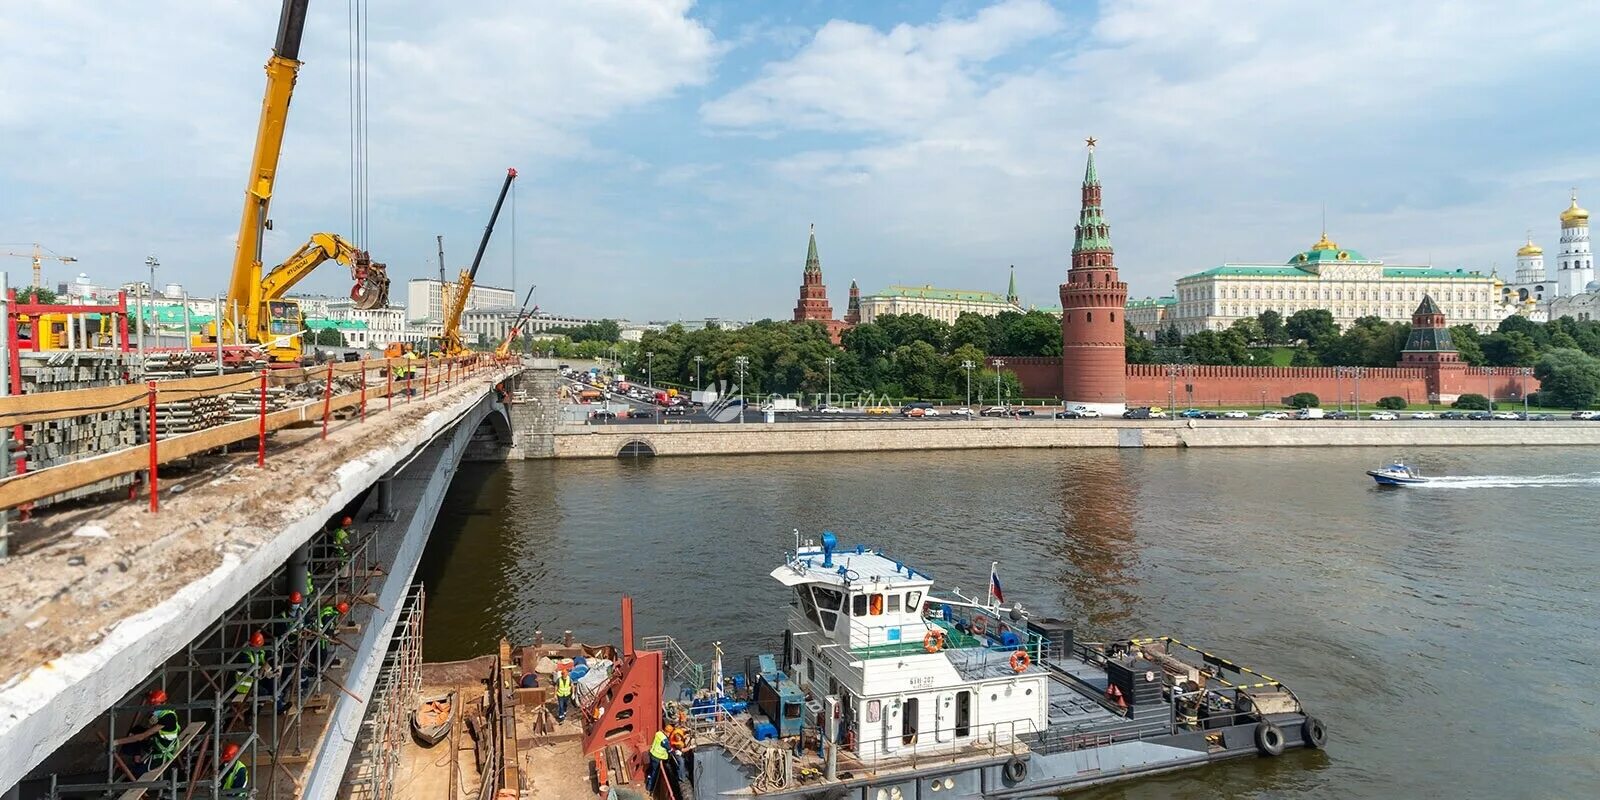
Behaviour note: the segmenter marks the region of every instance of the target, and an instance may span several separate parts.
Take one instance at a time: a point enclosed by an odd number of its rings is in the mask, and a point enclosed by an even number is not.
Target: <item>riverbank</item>
[[[558,426],[553,439],[553,458],[611,458],[623,453],[664,456],[944,450],[1055,448],[1421,446],[1531,446],[1600,445],[1600,423],[1580,421],[1528,422],[1488,421],[1333,421],[1204,420],[1150,421],[1112,419],[1096,420],[1028,420],[981,419],[861,422],[618,425]]]

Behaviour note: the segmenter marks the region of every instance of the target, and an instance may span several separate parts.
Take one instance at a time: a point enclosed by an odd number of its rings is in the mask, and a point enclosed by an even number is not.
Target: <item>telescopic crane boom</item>
[[[440,351],[447,356],[457,355],[464,351],[460,329],[461,318],[478,270],[506,196],[517,173],[514,168],[509,168],[470,268],[461,271],[457,285],[451,293],[445,313]]]
[[[227,299],[208,335],[265,345],[274,361],[296,361],[300,354],[298,305],[282,297],[293,285],[326,260],[332,259],[349,265],[355,284],[350,293],[356,308],[369,309],[387,304],[389,282],[384,264],[372,262],[368,254],[333,233],[314,234],[295,256],[263,275],[262,244],[265,230],[270,227],[269,210],[294,86],[301,63],[298,58],[309,0],[283,0],[273,53],[265,67],[267,79],[240,224]]]

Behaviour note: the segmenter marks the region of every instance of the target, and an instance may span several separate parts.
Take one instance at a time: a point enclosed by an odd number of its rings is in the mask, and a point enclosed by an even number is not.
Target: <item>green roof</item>
[[[154,324],[164,326],[182,326],[184,322],[184,307],[180,305],[167,305],[161,306],[145,307],[143,317],[148,320],[154,319]],[[213,316],[190,313],[188,319],[191,326],[196,327],[213,321]]]
[[[353,331],[366,330],[370,327],[366,321],[316,319],[307,318],[304,323],[309,330],[318,330],[333,329],[343,331]]]
[[[1278,265],[1226,264],[1184,277],[1189,278],[1207,276],[1264,276],[1314,278],[1313,274],[1292,266]]]
[[[906,286],[891,286],[881,292],[877,293],[873,297],[911,298],[969,302],[979,302],[1001,304],[1007,304],[1006,298],[995,292],[942,289],[929,286],[914,287]]]
[[[1124,308],[1161,307],[1173,305],[1177,303],[1177,298],[1169,296],[1161,296],[1163,297],[1133,299],[1126,301]]]
[[[1434,279],[1445,278],[1482,280],[1488,278],[1479,271],[1462,269],[1451,270],[1424,266],[1395,266],[1384,268],[1384,278],[1427,278]]]
[[[1316,275],[1298,267],[1286,265],[1242,264],[1224,264],[1204,271],[1185,276],[1179,280],[1208,276],[1241,276],[1315,279]],[[1383,266],[1383,278],[1415,278],[1481,280],[1487,278],[1481,272],[1467,269],[1447,269],[1424,266]],[[1378,262],[1365,262],[1370,265]]]

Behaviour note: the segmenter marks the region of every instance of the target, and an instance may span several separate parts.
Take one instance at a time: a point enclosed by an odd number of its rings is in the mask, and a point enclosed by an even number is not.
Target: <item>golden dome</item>
[[[1521,257],[1532,256],[1540,256],[1543,252],[1541,247],[1532,242],[1530,236],[1525,245],[1520,248],[1517,252],[1517,256]]]
[[[1312,246],[1311,251],[1338,250],[1338,245],[1329,239],[1324,231],[1318,241]]]
[[[1571,205],[1560,216],[1563,227],[1587,227],[1589,212],[1578,205],[1576,189],[1574,189],[1571,196]]]

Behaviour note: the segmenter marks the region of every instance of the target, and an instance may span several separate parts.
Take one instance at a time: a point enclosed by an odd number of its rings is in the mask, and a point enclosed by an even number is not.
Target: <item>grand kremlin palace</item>
[[[1296,254],[1284,264],[1226,264],[1178,279],[1175,302],[1162,307],[1164,323],[1175,324],[1182,334],[1226,329],[1237,319],[1255,316],[1271,308],[1286,318],[1298,310],[1323,308],[1331,311],[1338,326],[1346,327],[1359,317],[1374,316],[1393,322],[1408,321],[1423,296],[1431,296],[1453,323],[1468,323],[1488,333],[1516,308],[1502,301],[1498,278],[1475,271],[1442,269],[1428,266],[1390,265],[1334,243],[1324,234],[1309,250]]]

